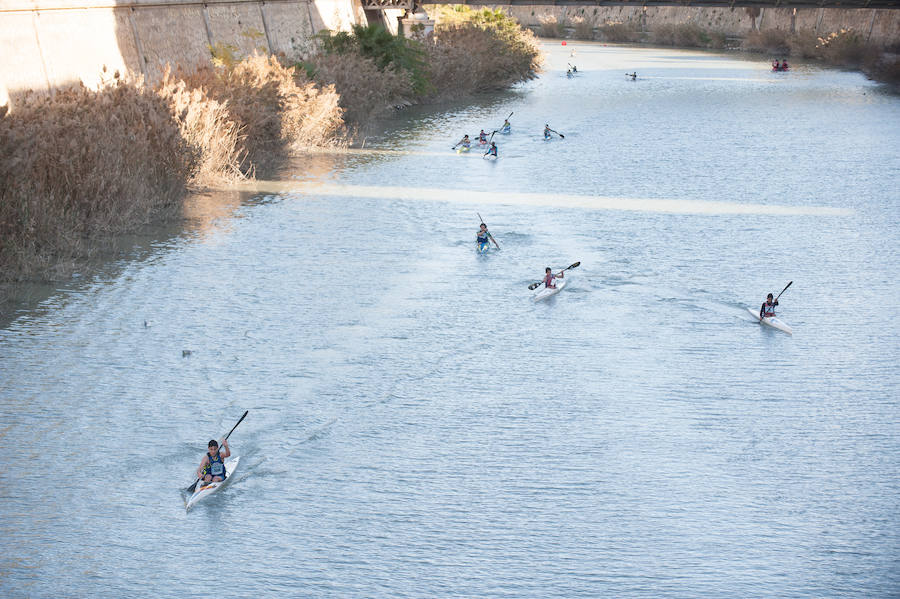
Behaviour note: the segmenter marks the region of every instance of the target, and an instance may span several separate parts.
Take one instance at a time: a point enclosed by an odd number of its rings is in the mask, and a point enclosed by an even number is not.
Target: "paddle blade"
[[[566,270],[577,268],[580,264],[580,261],[577,261],[565,269]]]
[[[559,133],[558,134],[561,139],[565,139],[565,136],[563,134]]]
[[[533,290],[540,286],[540,285],[544,283],[541,282],[537,282],[530,284],[528,287],[529,290]]]
[[[196,478],[198,479],[186,489],[186,493],[192,494],[195,490],[197,485],[200,480],[200,478]]]

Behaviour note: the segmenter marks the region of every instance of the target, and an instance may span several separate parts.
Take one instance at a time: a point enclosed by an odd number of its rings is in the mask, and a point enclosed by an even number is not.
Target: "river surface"
[[[900,593],[900,309],[898,245],[900,238],[900,100],[858,74],[799,64],[789,73],[771,73],[767,60],[749,56],[556,42],[545,46],[549,62],[541,78],[478,103],[401,112],[388,135],[367,139],[364,149],[300,160],[278,181],[260,182],[256,192],[212,194],[191,199],[183,226],[138,242],[134,254],[7,315],[0,336],[0,594],[5,597],[822,597],[897,597]],[[211,437],[222,437],[246,409],[250,413],[230,438],[242,461],[229,486],[186,513],[183,494]],[[498,135],[500,160],[450,151],[461,134],[496,129],[511,111],[512,134]],[[760,326],[747,311],[792,281],[777,310],[794,335]],[[562,293],[545,302],[532,302],[528,284],[579,260]],[[477,212],[484,218],[503,250],[476,256]],[[544,123],[565,136],[542,141]],[[578,65],[578,77],[565,77],[566,62]]]

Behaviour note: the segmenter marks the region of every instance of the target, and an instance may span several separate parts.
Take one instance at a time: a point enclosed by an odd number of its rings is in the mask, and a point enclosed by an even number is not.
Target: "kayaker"
[[[481,222],[479,230],[477,234],[477,244],[481,247],[489,244],[489,241],[492,241],[499,251],[499,246],[496,241],[487,229],[487,225]]]
[[[545,139],[549,139],[551,136],[550,134],[551,130],[549,126],[549,124],[545,124],[545,126],[543,134]]]
[[[231,453],[226,438],[223,442],[224,452],[220,452],[217,440],[210,440],[208,444],[208,451],[203,458],[197,472],[197,476],[205,482],[220,482],[226,478],[226,473],[224,463],[224,458],[230,457]]]
[[[789,66],[786,60],[782,59],[780,70],[785,71],[789,70]]]
[[[480,131],[479,138],[479,143],[483,144],[487,142],[487,137],[486,133],[483,129]]]
[[[491,142],[491,146],[485,154],[485,156],[491,155],[492,156],[497,157],[498,155],[498,150],[496,144],[496,142]]]
[[[545,276],[543,280],[544,287],[555,290],[556,286],[553,282],[555,278],[564,278],[564,271],[560,271],[559,275],[554,275],[550,267],[545,268]]]
[[[760,319],[767,317],[775,317],[774,306],[779,305],[777,299],[774,299],[773,293],[768,293],[766,301],[762,305],[760,311]]]
[[[469,147],[471,142],[470,141],[468,134],[465,134],[463,138],[458,143],[453,146],[455,148],[461,145],[465,147]]]
[[[636,76],[636,72],[634,72],[630,74],[626,73],[626,76],[631,78],[632,80],[636,80],[637,74]]]

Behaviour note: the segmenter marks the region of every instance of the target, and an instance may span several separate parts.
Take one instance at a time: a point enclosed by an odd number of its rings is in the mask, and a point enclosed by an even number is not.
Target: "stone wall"
[[[298,59],[314,51],[313,35],[321,29],[346,30],[354,23],[366,23],[366,17],[359,0],[209,0],[205,2],[176,0],[0,0],[0,105],[9,104],[14,111],[16,98],[28,90],[49,91],[63,86],[81,83],[94,88],[103,77],[110,77],[117,70],[143,74],[149,81],[158,79],[168,63],[188,68],[207,63],[211,57],[210,48],[219,45],[233,47],[238,55],[245,55],[257,49],[278,53]]]
[[[501,8],[525,26],[539,30],[542,17],[550,17],[562,22],[570,22],[577,17],[585,18],[597,25],[608,23],[632,23],[638,30],[651,31],[656,25],[694,23],[705,29],[723,32],[730,36],[741,37],[754,30],[779,29],[791,31],[810,30],[822,35],[842,29],[853,29],[860,32],[873,43],[885,47],[900,44],[900,10],[877,9],[791,8],[762,8],[750,10],[740,7],[697,7],[583,6],[519,5],[496,4],[493,8]]]

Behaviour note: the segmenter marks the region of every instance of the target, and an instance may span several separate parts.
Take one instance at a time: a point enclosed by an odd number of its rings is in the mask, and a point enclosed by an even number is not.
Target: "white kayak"
[[[189,511],[196,503],[217,492],[229,484],[239,463],[240,457],[236,456],[224,462],[226,477],[223,481],[207,483],[198,483],[194,492],[188,500],[186,504],[186,511]]]
[[[533,299],[535,302],[544,300],[560,292],[567,284],[567,279],[559,278],[556,281],[556,288],[548,288],[542,285],[533,295]]]
[[[762,324],[767,325],[771,327],[784,332],[792,336],[792,328],[782,320],[775,316],[760,318],[759,313],[751,308],[747,308],[751,315]]]

